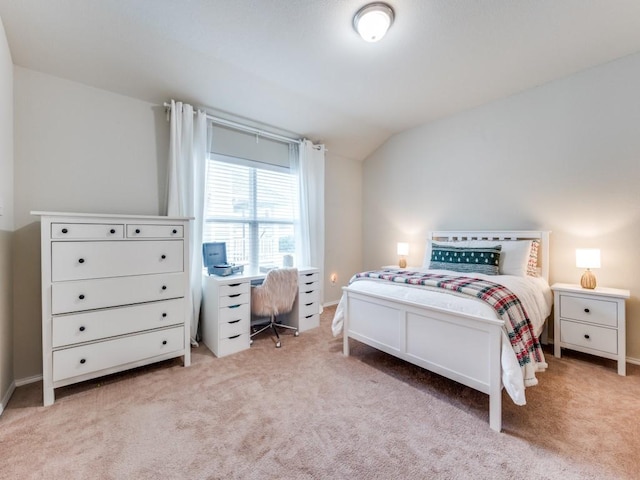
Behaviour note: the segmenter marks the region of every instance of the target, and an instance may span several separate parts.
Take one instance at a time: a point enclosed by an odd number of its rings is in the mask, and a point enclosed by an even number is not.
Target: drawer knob
[[[590,309],[588,308],[584,308],[584,312],[586,313],[590,313]]]
[[[167,316],[167,313],[164,313],[163,311],[162,316],[164,318],[168,317]]]
[[[82,258],[81,258],[77,261],[81,264],[82,264],[86,261]]]
[[[162,345],[166,345],[167,344],[167,340],[163,340],[162,343]]]
[[[162,254],[164,255],[161,255],[161,259],[166,259],[166,255]]]
[[[590,339],[590,335],[589,334],[585,334],[584,337],[584,338],[588,340]]]
[[[162,290],[166,290],[167,288],[166,284],[165,286],[164,284],[162,287]]]
[[[85,364],[86,363],[86,359],[82,358],[81,360],[80,358],[80,363],[83,364]]]
[[[136,229],[135,232],[137,234],[141,233],[140,232],[140,229]]]
[[[173,234],[177,234],[177,229],[173,229],[172,232]]]
[[[85,327],[84,326],[80,326],[79,329],[80,333],[81,332],[85,331]]]
[[[114,229],[110,229],[110,233],[113,234],[117,233],[116,232],[116,230]]]
[[[61,230],[63,234],[64,234],[68,233],[68,229],[66,228],[64,228]]]
[[[85,296],[84,294],[80,294],[78,298],[81,300],[82,300],[86,297]]]

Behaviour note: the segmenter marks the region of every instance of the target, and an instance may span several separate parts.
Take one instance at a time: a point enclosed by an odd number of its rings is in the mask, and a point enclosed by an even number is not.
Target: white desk
[[[251,307],[251,281],[263,279],[267,274],[250,269],[242,273],[223,277],[214,275],[203,274],[202,321],[201,325],[203,342],[218,358],[250,348]],[[299,270],[299,289],[291,314],[278,316],[284,324],[295,326],[302,332],[319,326],[320,299],[319,294],[319,272],[317,268],[302,266]]]

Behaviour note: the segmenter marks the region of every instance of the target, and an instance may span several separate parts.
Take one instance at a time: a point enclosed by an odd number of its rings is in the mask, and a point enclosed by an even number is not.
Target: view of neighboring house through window
[[[203,242],[226,242],[227,258],[228,263],[257,265],[262,267],[283,266],[283,256],[294,254],[295,248],[294,224],[298,194],[298,183],[297,176],[290,173],[289,168],[222,155],[213,154],[207,163],[207,178],[203,236]]]

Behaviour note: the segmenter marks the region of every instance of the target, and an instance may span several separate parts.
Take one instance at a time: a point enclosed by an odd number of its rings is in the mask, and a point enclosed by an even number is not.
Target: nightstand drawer
[[[569,295],[560,295],[560,316],[564,319],[571,319],[618,328],[618,315],[616,302]]]
[[[617,354],[618,350],[617,345],[617,330],[613,329],[564,320],[561,320],[561,342],[574,345],[580,347],[596,350],[613,354]]]

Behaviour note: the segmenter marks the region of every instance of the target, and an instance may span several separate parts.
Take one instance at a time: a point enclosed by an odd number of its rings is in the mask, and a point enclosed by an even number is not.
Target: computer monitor
[[[202,248],[203,254],[203,265],[209,269],[212,267],[220,265],[227,265],[226,242],[207,242],[203,244]]]

